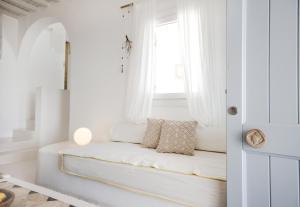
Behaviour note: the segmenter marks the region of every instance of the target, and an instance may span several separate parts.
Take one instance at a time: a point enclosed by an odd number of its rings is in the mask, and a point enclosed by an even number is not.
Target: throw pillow
[[[161,135],[158,147],[157,148],[157,152],[166,153],[175,153],[189,155],[193,155],[196,145],[196,136],[195,138],[197,123],[196,121],[165,121],[162,125]]]
[[[161,127],[164,121],[165,120],[159,119],[147,119],[147,126],[144,138],[143,139],[142,145],[148,148],[152,148],[156,149],[158,145],[161,133]]]

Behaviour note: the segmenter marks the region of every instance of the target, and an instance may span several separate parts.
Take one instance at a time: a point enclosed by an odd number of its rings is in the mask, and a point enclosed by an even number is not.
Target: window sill
[[[154,95],[154,100],[174,100],[179,99],[184,100],[186,99],[186,95],[183,93],[157,93],[155,94]]]

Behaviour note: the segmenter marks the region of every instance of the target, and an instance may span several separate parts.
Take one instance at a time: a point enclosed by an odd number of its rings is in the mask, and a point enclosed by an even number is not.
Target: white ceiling
[[[48,7],[51,3],[55,3],[61,1],[59,0],[0,0],[0,13],[2,13],[17,18],[28,15],[29,14],[37,11],[40,9],[42,9]]]

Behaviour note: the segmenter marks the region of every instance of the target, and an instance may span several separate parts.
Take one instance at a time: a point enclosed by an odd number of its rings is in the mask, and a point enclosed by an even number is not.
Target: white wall
[[[78,127],[87,127],[91,129],[95,139],[107,139],[109,134],[110,127],[115,123],[122,121],[124,116],[124,101],[127,75],[121,73],[121,48],[124,35],[124,30],[128,30],[122,17],[120,6],[128,2],[121,0],[69,0],[60,2],[49,8],[20,20],[20,28],[19,39],[21,40],[29,27],[35,22],[40,19],[52,17],[54,21],[61,22],[66,29],[71,46],[70,89],[70,136]],[[157,117],[186,119],[190,119],[187,109],[186,104],[184,100],[176,101],[166,101],[158,100],[154,102],[153,116]],[[224,8],[220,13],[220,18],[225,21],[225,1],[221,0],[220,8]],[[225,53],[225,24],[220,29],[224,34],[220,37],[224,39],[224,51]],[[225,71],[225,55],[224,62],[218,64],[223,65]],[[171,102],[171,106],[167,104]]]
[[[18,23],[16,19],[3,15],[2,18],[2,57],[0,60],[0,138],[10,137],[12,134],[12,129],[17,127],[17,96],[16,91],[18,83],[17,73],[16,58],[17,34]]]
[[[51,144],[67,140],[68,136],[69,122],[69,90],[61,90],[45,88],[40,88],[36,90],[36,133],[38,138],[38,142],[40,147]]]
[[[39,33],[32,45],[32,47],[25,50],[26,57],[19,54],[19,29],[20,29],[18,20],[7,16],[3,15],[2,20],[2,37],[3,45],[2,49],[3,53],[0,62],[0,139],[3,138],[12,137],[14,129],[23,128],[27,127],[28,120],[34,120],[34,116],[35,112],[34,108],[35,102],[35,94],[36,88],[41,86],[56,89],[63,89],[64,77],[64,49],[66,38],[66,33],[64,27],[60,24],[53,24]]]
[[[23,92],[25,97],[25,109],[26,113],[25,120],[35,120],[35,104],[36,88],[43,87],[51,89],[64,89],[64,66],[65,52],[66,32],[62,24],[57,23],[49,26],[42,31],[36,40],[30,52],[30,55],[28,59],[28,65],[23,67],[21,66],[20,70],[24,71],[24,77],[25,83],[23,87],[25,87],[25,91]]]
[[[26,31],[35,21],[44,17],[55,17],[64,25],[68,34],[69,41],[71,42],[70,87],[71,91],[70,128],[71,134],[76,128],[84,126],[88,127],[92,130],[95,137],[99,139],[107,137],[109,129],[112,124],[121,120],[123,116],[123,104],[125,89],[126,75],[121,73],[120,62],[121,47],[123,35],[121,25],[122,22],[120,9],[121,1],[97,0],[90,0],[86,1],[78,0],[69,0],[57,4],[53,7],[20,20],[20,39],[23,37]]]

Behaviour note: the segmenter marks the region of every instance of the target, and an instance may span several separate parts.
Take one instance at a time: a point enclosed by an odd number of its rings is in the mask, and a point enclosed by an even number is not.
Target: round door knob
[[[264,133],[259,129],[252,129],[248,131],[246,135],[246,143],[252,147],[255,148],[259,148],[263,146],[266,142],[266,137]]]

